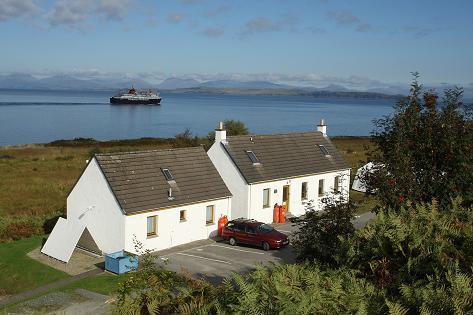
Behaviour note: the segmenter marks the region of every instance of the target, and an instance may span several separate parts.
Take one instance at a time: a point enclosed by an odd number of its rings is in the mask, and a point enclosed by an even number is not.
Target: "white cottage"
[[[350,168],[337,151],[327,136],[325,123],[322,119],[317,131],[297,133],[262,135],[226,136],[222,122],[215,132],[215,142],[207,153],[233,196],[231,218],[245,217],[268,223],[273,220],[273,208],[275,204],[283,205],[286,211],[295,216],[305,214],[307,201],[313,201],[316,209],[322,209],[321,199],[336,190],[348,193],[349,189]]]
[[[231,194],[202,147],[122,153],[96,154],[88,164],[67,199],[67,219],[60,219],[42,249],[43,253],[67,263],[76,245],[83,249],[100,254],[124,250],[135,253],[134,239],[140,241],[145,249],[160,250],[189,242],[207,238],[217,233],[217,220],[222,216],[231,214]]]

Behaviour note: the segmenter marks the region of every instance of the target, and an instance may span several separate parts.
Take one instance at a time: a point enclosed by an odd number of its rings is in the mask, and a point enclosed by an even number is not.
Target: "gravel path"
[[[36,288],[32,290],[23,292],[9,297],[0,301],[0,307],[19,302],[28,299],[46,292],[69,284],[84,278],[97,275],[103,272],[103,271],[99,269],[95,269],[90,271],[74,276],[67,278]]]

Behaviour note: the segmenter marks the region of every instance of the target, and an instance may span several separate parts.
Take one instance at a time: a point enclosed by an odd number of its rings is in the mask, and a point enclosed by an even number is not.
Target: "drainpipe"
[[[251,204],[252,198],[252,186],[254,185],[250,184],[249,187],[249,198],[248,203],[249,201],[248,208],[248,219],[249,219],[253,218],[251,216],[251,206],[252,202]]]

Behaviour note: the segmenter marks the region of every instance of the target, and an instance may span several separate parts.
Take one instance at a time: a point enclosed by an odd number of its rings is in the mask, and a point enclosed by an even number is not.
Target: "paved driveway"
[[[196,278],[205,277],[210,281],[214,283],[218,283],[233,272],[241,273],[245,273],[254,269],[257,264],[268,266],[274,263],[291,263],[295,261],[291,246],[276,250],[264,251],[259,248],[241,245],[237,246],[231,246],[225,242],[218,242],[210,240],[206,244],[183,250],[162,255],[158,257],[159,264],[164,264],[166,269],[178,272],[187,272]]]
[[[210,281],[214,283],[219,283],[233,272],[244,273],[254,270],[257,264],[268,266],[274,263],[291,263],[295,262],[295,257],[291,245],[281,249],[266,251],[256,247],[242,245],[234,246],[230,246],[227,242],[211,240],[203,240],[167,250],[158,253],[158,263],[167,269],[177,272],[187,272],[195,278],[205,277]],[[356,229],[363,227],[375,215],[371,213],[366,213],[356,217],[353,222]],[[272,224],[277,230],[290,236],[296,229],[289,221],[284,224]]]

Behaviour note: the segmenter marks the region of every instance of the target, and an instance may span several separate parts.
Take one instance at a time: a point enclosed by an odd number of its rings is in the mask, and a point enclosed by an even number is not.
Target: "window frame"
[[[325,186],[324,188],[325,180],[323,179],[319,179],[318,184],[318,196],[321,197],[325,195]]]
[[[152,216],[147,216],[147,238],[151,238],[157,236],[158,236],[158,215],[154,215]],[[151,219],[152,219],[152,226],[153,230],[150,232],[149,233],[148,226],[148,220]]]
[[[246,225],[245,229],[245,233],[252,235],[256,235],[257,233],[257,229],[251,226],[247,225]],[[253,231],[250,231],[251,230]]]
[[[301,187],[301,200],[307,200],[308,198],[308,182],[302,182]]]
[[[340,176],[338,175],[334,177],[334,192],[339,193],[341,191],[340,186]]]
[[[187,220],[187,210],[180,210],[179,215],[179,220],[180,224],[182,222],[186,222]],[[184,213],[184,216],[182,216],[182,213]]]
[[[215,205],[207,205],[206,208],[206,225],[211,225],[215,223],[215,217],[214,219],[215,209]],[[207,220],[207,211],[210,207],[212,209],[211,216],[211,220]]]
[[[330,152],[328,150],[325,146],[326,145],[319,145],[319,148],[324,156],[328,157],[330,156]]]
[[[264,189],[263,190],[263,208],[269,208],[271,204],[271,198],[270,196],[271,192],[271,188],[266,188]],[[267,197],[267,202],[265,205],[265,191],[267,191],[268,192]]]
[[[164,176],[166,180],[166,181],[170,182],[175,180],[173,175],[171,171],[167,168],[163,168],[161,169]]]
[[[254,151],[251,150],[247,150],[246,153],[248,156],[253,165],[257,165],[261,164],[260,160],[259,159],[256,155]]]

